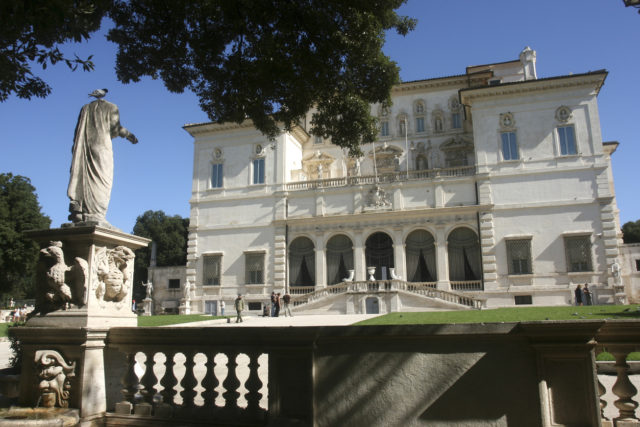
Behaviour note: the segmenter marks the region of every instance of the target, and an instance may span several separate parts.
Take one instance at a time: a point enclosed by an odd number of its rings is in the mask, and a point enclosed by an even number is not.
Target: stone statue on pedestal
[[[113,179],[113,162],[112,139],[119,136],[127,139],[135,145],[138,141],[134,135],[120,124],[118,109],[116,105],[102,99],[108,90],[102,89],[93,92],[90,96],[96,97],[96,100],[83,106],[77,122],[72,152],[73,154],[67,193],[70,200],[69,208],[70,212],[69,218],[74,225],[98,225],[112,228],[106,220],[106,213],[110,198]]]

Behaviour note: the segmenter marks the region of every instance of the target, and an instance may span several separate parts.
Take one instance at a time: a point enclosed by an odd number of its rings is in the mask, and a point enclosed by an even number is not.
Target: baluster
[[[144,353],[146,358],[145,365],[145,371],[140,381],[142,385],[141,394],[143,399],[146,403],[153,404],[153,400],[155,393],[154,387],[157,381],[157,380],[153,371],[154,361],[154,351],[147,351]]]
[[[612,388],[612,392],[620,398],[613,403],[619,411],[619,417],[615,417],[615,421],[632,420],[636,419],[635,414],[635,410],[639,404],[631,399],[637,392],[637,390],[630,381],[628,376],[629,366],[626,362],[626,357],[630,350],[627,348],[616,348],[610,350],[615,358],[615,367],[617,371],[617,379]]]
[[[223,382],[223,385],[225,389],[223,396],[225,399],[225,409],[233,410],[237,409],[237,401],[240,395],[240,393],[236,390],[239,388],[240,384],[239,380],[236,374],[236,369],[238,365],[236,360],[238,353],[236,352],[230,352],[226,355],[228,359],[227,364],[228,372],[227,376]]]
[[[598,380],[598,392],[600,407],[601,419],[605,420],[609,420],[605,417],[604,412],[606,405],[607,407],[607,403],[603,398],[604,394],[606,394],[606,389],[599,379]]]
[[[165,364],[165,372],[163,377],[160,382],[160,383],[163,388],[161,392],[162,399],[165,404],[174,405],[174,398],[177,393],[175,387],[178,383],[177,379],[174,373],[174,360],[175,352],[165,352],[166,357]]]
[[[206,370],[205,376],[202,382],[202,385],[205,390],[202,394],[204,401],[204,407],[215,407],[215,401],[217,397],[218,393],[215,389],[219,386],[219,382],[215,374],[215,353],[207,355]]]
[[[248,403],[247,409],[250,413],[254,413],[260,411],[259,404],[263,394],[259,392],[262,386],[262,382],[259,377],[258,370],[259,366],[258,359],[260,353],[252,352],[248,353],[249,361],[248,367],[250,371],[249,376],[245,384],[245,387],[248,391],[246,395],[246,399]]]
[[[185,363],[185,374],[180,384],[183,388],[181,395],[183,399],[183,403],[182,406],[186,408],[194,408],[194,399],[197,394],[195,388],[198,384],[197,380],[194,374],[194,369],[195,363],[194,359],[195,353],[192,351],[185,351],[184,353],[186,358]]]
[[[137,394],[140,387],[138,377],[135,372],[136,358],[135,360],[136,351],[126,352],[127,370],[121,381],[123,388],[121,392],[123,396],[123,401],[118,404],[116,409],[118,413],[131,413],[133,406],[138,398]]]

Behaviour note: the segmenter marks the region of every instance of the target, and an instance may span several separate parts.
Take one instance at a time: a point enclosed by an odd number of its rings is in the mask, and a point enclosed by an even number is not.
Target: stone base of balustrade
[[[640,420],[616,420],[614,425],[616,426],[614,427],[640,427]],[[604,427],[604,423],[603,422],[603,427]]]

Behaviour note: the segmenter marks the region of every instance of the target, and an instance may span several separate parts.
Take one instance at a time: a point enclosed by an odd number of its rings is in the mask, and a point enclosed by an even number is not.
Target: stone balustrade
[[[290,191],[310,190],[320,188],[326,188],[373,184],[380,183],[390,183],[411,180],[419,180],[443,178],[453,178],[471,176],[475,175],[476,171],[475,166],[465,166],[463,167],[447,168],[423,170],[415,170],[407,172],[403,171],[373,175],[343,177],[313,180],[289,182],[285,186],[285,190]]]
[[[31,360],[37,350],[56,349],[69,364],[76,362],[77,376],[71,379],[69,407],[79,407],[84,421],[104,421],[105,425],[337,425],[382,425],[441,424],[538,426],[543,425],[598,425],[637,426],[638,390],[629,382],[627,353],[639,350],[640,321],[561,321],[520,323],[275,328],[229,327],[204,328],[170,327],[149,328],[117,327],[98,333],[49,328],[17,328],[17,335],[23,344],[25,360]],[[615,356],[615,383],[605,387],[596,374],[595,353],[606,350]],[[84,365],[93,359],[78,359],[76,339],[92,339],[92,351],[103,352],[104,368]],[[39,381],[32,364],[24,364],[21,389],[28,392]],[[605,406],[598,400],[605,390],[616,395],[615,413],[604,420]],[[33,392],[21,394],[21,405],[35,405]],[[85,398],[104,410],[90,413]]]

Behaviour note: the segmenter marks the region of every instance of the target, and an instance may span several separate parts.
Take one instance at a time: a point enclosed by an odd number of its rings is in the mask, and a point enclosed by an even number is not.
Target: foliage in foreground
[[[415,20],[399,15],[395,12],[406,0],[232,0],[48,0],[40,1],[0,1],[0,103],[13,93],[21,98],[46,97],[52,90],[43,80],[33,74],[32,66],[64,63],[70,68],[94,69],[91,59],[65,57],[58,48],[62,43],[86,41],[100,28],[102,18],[109,17],[114,22],[106,38],[118,45],[116,75],[122,83],[136,82],[144,77],[161,78],[169,91],[179,93],[188,88],[199,97],[200,106],[212,121],[241,123],[249,118],[262,133],[271,138],[303,121],[310,110],[315,110],[311,125],[314,134],[332,138],[333,143],[359,154],[359,144],[373,141],[377,134],[377,123],[370,113],[370,104],[389,104],[391,87],[399,81],[399,68],[382,50],[388,29],[404,36],[415,27]]]

